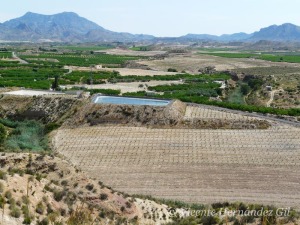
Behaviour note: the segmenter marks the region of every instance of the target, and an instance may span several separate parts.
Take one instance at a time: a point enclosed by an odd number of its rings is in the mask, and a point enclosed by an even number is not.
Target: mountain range
[[[300,42],[300,27],[293,24],[287,23],[278,26],[276,25],[269,26],[251,34],[242,33],[226,34],[220,36],[205,34],[188,34],[184,36],[171,38],[158,38],[151,35],[123,33],[110,31],[93,22],[86,19],[72,12],[65,12],[53,15],[45,15],[29,12],[24,15],[24,16],[1,23],[0,24],[0,40],[9,41],[52,42],[124,42],[169,40],[181,42],[188,41],[209,41],[230,42],[234,41],[247,42],[253,42],[262,40],[273,41],[281,41]]]

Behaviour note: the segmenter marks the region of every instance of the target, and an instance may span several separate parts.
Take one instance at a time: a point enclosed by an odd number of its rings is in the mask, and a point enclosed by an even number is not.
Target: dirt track
[[[119,190],[129,193],[149,194],[158,197],[183,200],[190,202],[207,203],[227,201],[240,201],[254,203],[273,204],[281,206],[300,206],[300,129],[286,125],[278,125],[266,130],[207,130],[185,129],[149,129],[144,127],[102,126],[59,130],[54,139],[56,149],[77,165],[94,177]],[[196,114],[192,112],[188,115]]]

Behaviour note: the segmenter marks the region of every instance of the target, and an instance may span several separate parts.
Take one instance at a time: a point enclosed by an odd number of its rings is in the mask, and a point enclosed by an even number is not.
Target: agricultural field
[[[22,66],[24,67],[16,67],[8,69],[2,69],[0,72],[0,87],[22,87],[36,89],[49,89],[56,75],[64,74],[67,71],[63,69],[52,67],[54,68],[45,67],[39,68],[27,66]]]
[[[134,49],[109,48],[111,46],[95,46],[76,45],[72,46],[53,46],[49,48],[38,47],[38,50],[17,51],[19,57],[29,64],[22,64],[15,61],[0,61],[0,87],[20,87],[46,90],[54,87],[59,90],[55,83],[59,86],[70,88],[84,87],[88,89],[113,89],[117,93],[129,96],[148,96],[171,99],[178,99],[188,102],[211,104],[245,110],[257,111],[256,107],[269,107],[268,112],[273,113],[273,108],[297,108],[299,104],[299,92],[298,88],[300,63],[274,62],[256,59],[257,57],[270,56],[271,52],[260,54],[242,51],[234,53],[229,49],[215,49],[204,54],[198,51],[185,51],[179,54],[176,50],[171,50],[161,58],[135,55],[130,53],[139,52],[159,55],[164,51],[133,51]],[[248,74],[259,77],[259,85],[253,85],[240,76],[239,81],[232,81],[232,76],[223,74],[224,69],[239,74]],[[291,55],[276,53],[279,57],[298,57],[295,53]],[[274,87],[274,92],[269,92],[264,89],[268,85]],[[213,74],[205,74],[205,68],[213,68]],[[124,68],[129,61],[135,61],[128,68]],[[100,53],[90,49],[99,47]],[[223,88],[216,82],[225,82]],[[101,65],[105,68],[98,68],[94,65]],[[259,112],[267,112],[263,109],[258,109]],[[11,54],[11,52],[2,52],[2,54]],[[126,89],[126,83],[132,87]],[[92,84],[101,86],[88,86]],[[296,114],[286,112],[283,114]]]
[[[13,58],[12,57],[12,52],[1,52],[0,50],[0,60],[3,59]]]
[[[86,66],[88,67],[92,65],[102,65],[110,67],[120,67],[120,65],[125,63],[127,61],[140,59],[140,57],[130,56],[119,56],[115,55],[99,54],[82,54],[66,53],[64,54],[47,54],[29,55],[25,55],[23,54],[20,56],[22,59],[31,63],[36,63],[37,61],[42,64],[53,64],[63,66],[69,65],[78,66]],[[51,62],[38,61],[38,59],[55,59],[59,62],[55,63]],[[32,59],[36,59],[37,60],[32,60]]]
[[[113,125],[75,128],[76,129],[60,129],[54,139],[55,150],[62,154],[93,177],[102,180],[109,185],[118,190],[136,194],[150,195],[160,198],[174,199],[190,202],[212,203],[218,201],[262,203],[266,204],[298,207],[300,203],[300,192],[298,183],[299,177],[299,137],[299,128],[277,122],[272,122],[272,128],[264,130],[253,130],[173,129],[150,129],[145,127],[117,126]],[[247,121],[253,118],[220,110],[191,106],[187,107],[185,118],[190,119],[200,118]]]
[[[213,53],[207,52],[209,53],[200,53],[202,54],[206,54],[214,56],[222,57],[227,58],[246,58],[259,59],[274,62],[281,62],[296,63],[300,63],[300,55],[291,54],[287,53],[283,54],[283,53],[275,55],[274,54],[256,53],[230,53],[226,52],[222,53]]]

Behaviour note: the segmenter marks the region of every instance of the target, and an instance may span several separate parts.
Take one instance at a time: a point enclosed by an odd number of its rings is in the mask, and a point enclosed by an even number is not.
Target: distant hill
[[[270,26],[266,28],[262,28],[260,31],[253,33],[253,36],[249,39],[257,41],[262,40],[281,41],[300,41],[300,27],[289,23],[286,23],[279,26],[276,25]]]
[[[22,17],[10,20],[0,25],[0,40],[19,41],[61,41],[72,42],[95,41],[124,41],[122,40],[131,41],[153,38],[153,36],[141,35],[135,35],[127,33],[118,33],[107,30],[93,22],[90,21],[72,12],[65,12],[53,15],[45,15],[29,12]]]
[[[219,36],[215,35],[203,34],[189,34],[185,36],[179,37],[182,39],[199,40],[205,40],[222,41],[238,41],[245,40],[251,37],[252,35],[253,34],[240,33],[237,33],[233,34],[226,34]]]
[[[251,34],[242,33],[226,34],[219,36],[207,34],[189,34],[179,37],[159,38],[149,35],[140,34],[138,35],[127,33],[123,33],[115,32],[105,29],[97,24],[82,17],[72,12],[65,12],[53,15],[45,15],[29,12],[23,16],[0,24],[0,40],[11,41],[29,41],[34,42],[45,41],[68,42],[110,42],[117,41],[121,42],[144,41],[185,42],[203,40],[207,41],[228,42],[254,42],[262,40],[273,41],[287,41],[300,42],[300,27],[289,23],[283,24],[279,26],[273,25]]]
[[[265,40],[268,41],[293,41],[300,42],[300,27],[289,23],[287,23],[277,26],[278,25],[274,25],[264,28],[263,28],[259,31],[255,32],[251,34],[241,33],[231,34],[218,36],[205,34],[189,34],[185,36],[180,37],[181,39],[198,40],[203,40],[224,41],[224,42],[231,41],[241,41],[248,42]]]

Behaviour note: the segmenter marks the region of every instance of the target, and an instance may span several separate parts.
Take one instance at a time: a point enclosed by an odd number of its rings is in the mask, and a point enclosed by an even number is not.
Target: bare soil
[[[136,56],[148,56],[148,57],[165,54],[167,52],[165,51],[135,51],[128,49],[114,48],[116,49],[110,49],[103,51],[95,51],[98,52],[104,52],[108,54],[115,55],[119,55]]]
[[[97,69],[93,68],[92,71],[117,71],[123,76],[133,75],[138,76],[146,76],[165,75],[175,75],[179,73],[173,72],[167,72],[167,70],[163,71],[164,70],[149,70],[143,69],[125,68],[109,68]],[[86,67],[68,66],[64,67],[67,69],[71,69],[73,71],[86,71],[90,72],[92,68]]]
[[[278,67],[296,67],[300,68],[300,64],[283,63],[283,62],[278,63],[276,62],[270,62],[262,60],[239,58],[241,59],[231,58],[227,58],[208,55],[201,54],[197,54],[197,51],[192,53],[180,54],[172,54],[168,57],[162,60],[156,60],[140,61],[140,63],[148,66],[154,70],[158,70],[167,71],[168,68],[174,68],[180,71],[185,71],[191,73],[197,73],[200,68],[211,66],[215,66],[218,71],[230,70],[242,68],[265,67],[277,66]]]
[[[102,180],[116,189],[132,194],[136,193],[163,198],[182,200],[187,202],[208,203],[220,202],[224,201],[269,204],[273,204],[278,206],[299,207],[300,203],[299,187],[300,173],[300,129],[285,124],[275,123],[271,128],[263,130],[251,130],[247,129],[231,130],[193,129],[151,129],[143,127],[104,125],[71,129],[60,129],[53,140],[55,150],[62,154],[93,177]],[[197,109],[188,109],[185,117],[192,118],[200,117],[207,118],[242,120],[249,120],[254,119],[228,113],[216,112],[212,110],[204,111]]]

